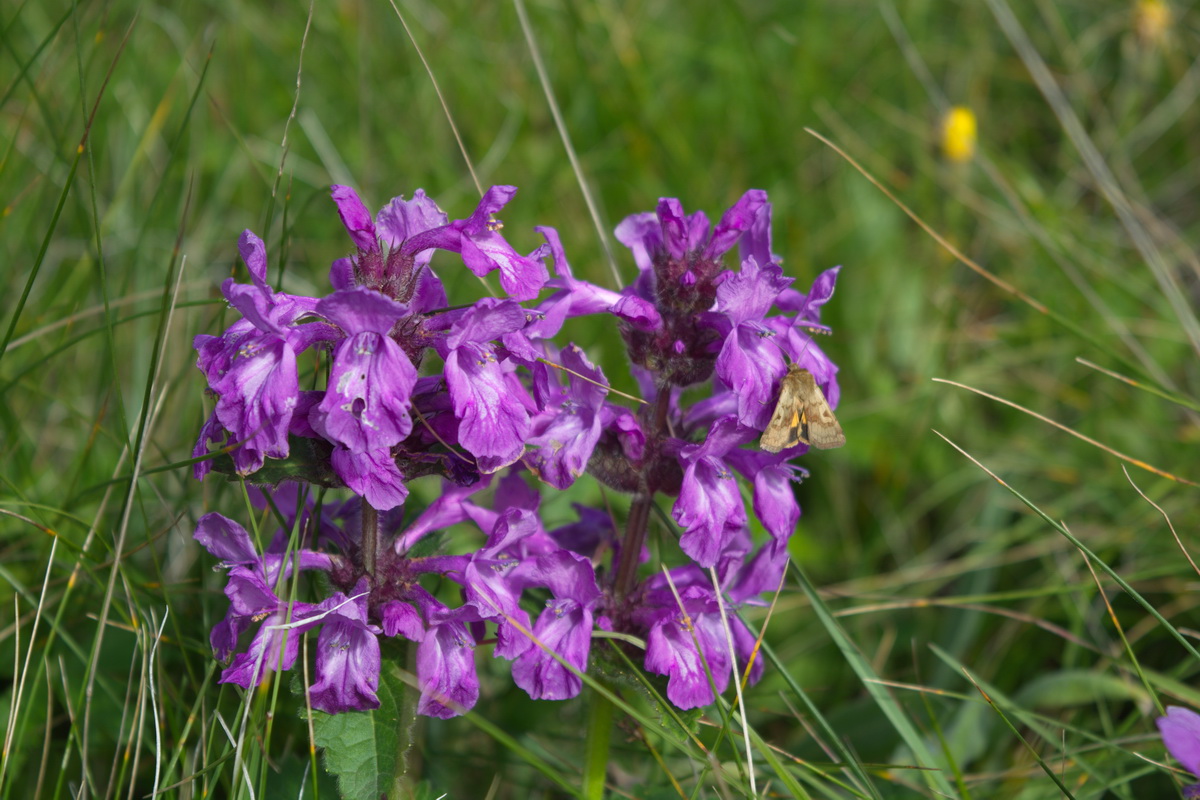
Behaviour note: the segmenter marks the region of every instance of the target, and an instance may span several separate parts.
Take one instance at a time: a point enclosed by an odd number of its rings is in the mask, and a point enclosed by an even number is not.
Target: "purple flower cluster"
[[[816,344],[821,307],[833,294],[838,268],[822,272],[807,295],[791,288],[769,243],[771,208],[764,191],[750,190],[712,227],[704,213],[685,214],[678,200],[663,199],[656,212],[629,216],[615,231],[638,265],[638,278],[620,293],[575,278],[555,229],[537,228],[546,242],[526,257],[507,242],[495,217],[516,190],[493,186],[468,219],[453,221],[422,193],[393,199],[373,217],[353,189],[335,185],[332,195],[356,251],[331,265],[332,293],[318,299],[276,292],[268,283],[264,242],[247,230],[238,244],[252,283],[225,282],[222,293],[242,317],[219,336],[197,335],[198,362],[217,401],[195,448],[199,459],[215,444],[229,459],[202,458],[194,465],[197,478],[216,468],[253,481],[270,462],[287,463],[302,442],[327,477],[298,479],[350,489],[357,498],[315,508],[308,491],[287,482],[273,499],[298,515],[259,552],[245,528],[215,512],[200,519],[195,536],[228,570],[229,613],[210,638],[218,659],[230,660],[220,680],[248,688],[295,663],[302,634],[319,628],[311,704],[327,713],[377,707],[381,635],[415,642],[421,714],[447,718],[472,707],[479,695],[473,651],[494,632],[493,656],[511,661],[514,682],[536,699],[566,699],[579,693],[597,630],[621,635],[651,673],[666,676],[669,701],[685,709],[710,703],[749,662],[757,642],[732,609],[778,586],[800,510],[792,486],[803,472],[790,463],[807,445],[772,454],[751,446],[769,421],[790,361],[811,371],[832,407],[838,402],[837,369]],[[568,318],[607,314],[623,338],[644,404],[614,403],[604,373],[574,344],[554,344]],[[622,533],[609,512],[576,505],[578,521],[549,531],[543,526],[537,482],[562,491],[586,474],[631,498]],[[477,277],[497,272],[505,296],[452,307],[432,260],[437,250],[452,252]],[[660,495],[672,499],[670,514],[679,526],[677,566],[642,571],[653,504]],[[477,550],[435,554],[435,534],[459,523],[479,529]],[[403,512],[410,480],[440,480],[441,496],[408,522]],[[324,596],[295,601],[295,581],[302,571],[320,571]],[[319,368],[301,378],[298,355],[312,350]],[[756,547],[752,539],[750,509],[769,537]],[[701,385],[712,391],[684,405],[683,389]],[[257,623],[253,639],[239,652],[239,638]],[[750,486],[748,511],[738,475]],[[723,262],[737,248],[736,270]]]

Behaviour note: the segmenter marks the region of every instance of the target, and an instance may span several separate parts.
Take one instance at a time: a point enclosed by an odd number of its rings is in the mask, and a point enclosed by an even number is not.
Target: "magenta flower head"
[[[511,661],[513,682],[535,699],[564,700],[580,694],[589,662],[612,657],[611,648],[591,649],[595,629],[610,631],[649,671],[665,678],[667,699],[684,709],[707,705],[748,667],[751,682],[763,673],[754,633],[731,611],[779,587],[800,510],[793,488],[805,472],[789,460],[806,452],[805,442],[777,453],[756,447],[793,365],[809,372],[831,408],[838,404],[837,367],[815,342],[823,307],[833,296],[839,267],[820,273],[806,294],[792,287],[770,245],[771,206],[762,190],[749,190],[713,225],[702,211],[686,215],[679,199],[662,198],[654,212],[629,216],[615,230],[639,267],[636,280],[619,292],[574,276],[556,230],[539,226],[546,243],[524,256],[503,237],[497,216],[517,189],[492,186],[467,219],[453,220],[422,192],[394,198],[374,215],[348,186],[333,186],[332,199],[354,249],[330,267],[331,292],[321,299],[287,295],[266,284],[266,247],[249,231],[238,243],[251,280],[222,287],[230,306],[242,315],[220,336],[197,336],[198,363],[218,401],[195,446],[199,458],[215,443],[230,455],[196,464],[199,477],[209,469],[272,483],[284,478],[357,495],[341,504],[325,493],[319,505],[289,490],[273,495],[277,514],[294,517],[263,548],[238,524],[214,513],[201,518],[195,536],[227,569],[228,613],[210,634],[215,655],[227,663],[220,680],[249,689],[300,659],[299,640],[311,633],[314,677],[307,690],[313,707],[330,713],[379,707],[382,636],[414,643],[419,714],[448,719],[472,707],[481,695],[475,650]],[[603,314],[624,340],[638,395],[620,393],[582,348],[557,338],[572,317]],[[589,477],[634,499],[598,510],[575,506],[580,521],[547,531],[542,497]],[[1190,770],[1200,769],[1200,715],[1174,707],[1159,723],[1169,750]],[[506,295],[451,306],[432,259],[482,277],[495,272]],[[440,475],[440,489],[423,509],[406,508],[410,481]],[[671,520],[651,526],[655,509],[670,509]],[[466,521],[479,527],[472,544],[458,525]]]
[[[1200,776],[1200,715],[1189,709],[1169,705],[1166,716],[1157,719],[1157,725],[1161,733],[1164,744],[1171,755],[1195,776]],[[1200,798],[1200,782],[1185,787],[1184,796],[1190,798]]]
[[[659,374],[662,380],[672,385],[687,386],[707,379],[711,375],[719,342],[719,334],[700,322],[700,315],[710,310],[716,301],[718,287],[727,272],[722,258],[745,234],[758,235],[769,228],[769,205],[764,190],[750,190],[729,209],[713,229],[703,211],[686,216],[679,199],[661,198],[656,212],[629,216],[616,227],[616,238],[631,249],[640,273],[627,295],[650,303],[656,308],[658,320],[648,316],[641,310],[645,303],[638,304],[635,314],[625,317],[632,310],[619,305],[613,311],[625,320],[622,330],[632,362]],[[757,220],[761,213],[767,215],[767,221]],[[764,249],[761,243],[754,250]]]

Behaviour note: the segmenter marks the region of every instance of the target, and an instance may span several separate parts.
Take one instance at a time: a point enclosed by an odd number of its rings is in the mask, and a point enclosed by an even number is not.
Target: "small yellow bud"
[[[956,163],[966,163],[974,156],[977,134],[977,124],[975,115],[970,109],[962,106],[955,106],[947,113],[942,122],[941,135],[941,145],[944,156],[949,160]]]

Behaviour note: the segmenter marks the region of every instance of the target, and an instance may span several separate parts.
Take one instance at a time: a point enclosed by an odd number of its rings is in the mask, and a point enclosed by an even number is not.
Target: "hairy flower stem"
[[[619,598],[623,598],[635,584],[639,557],[645,540],[654,493],[650,488],[646,476],[642,476],[639,488],[630,507],[626,530],[621,547],[621,555],[614,582],[615,595]],[[670,405],[670,386],[661,384],[658,388],[654,419],[650,436],[656,441],[660,441],[666,432],[666,423]]]
[[[377,510],[371,506],[364,496],[360,501],[362,561],[364,569],[372,584],[374,584],[377,560],[378,534],[379,527]]]

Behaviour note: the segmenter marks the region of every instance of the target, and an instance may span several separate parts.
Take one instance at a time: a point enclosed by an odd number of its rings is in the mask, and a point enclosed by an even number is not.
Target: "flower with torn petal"
[[[408,435],[413,426],[409,411],[411,394],[416,381],[416,371],[406,354],[388,334],[395,323],[408,312],[404,306],[364,287],[340,291],[318,303],[317,312],[341,328],[347,336],[335,350],[328,388],[322,401],[310,414],[310,421],[317,432],[330,441],[357,453],[392,447]]]

